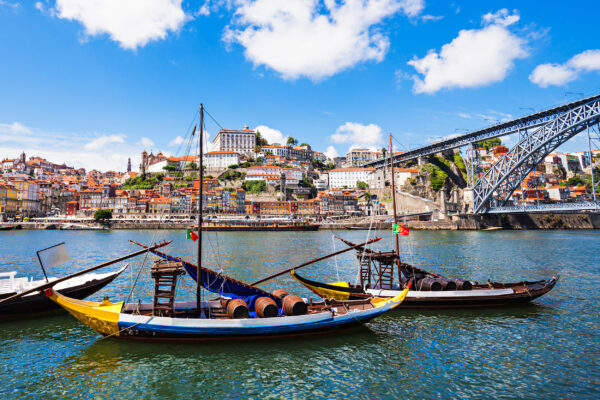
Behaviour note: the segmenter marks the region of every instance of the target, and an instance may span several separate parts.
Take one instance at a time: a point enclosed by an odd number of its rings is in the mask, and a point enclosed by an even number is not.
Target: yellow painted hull
[[[119,336],[119,315],[124,302],[115,303],[105,302],[101,303],[74,299],[64,296],[52,289],[49,298],[58,304],[80,321],[95,331],[103,335]]]

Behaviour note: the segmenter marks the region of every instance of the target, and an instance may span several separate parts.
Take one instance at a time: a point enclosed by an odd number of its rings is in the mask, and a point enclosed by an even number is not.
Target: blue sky
[[[136,163],[142,148],[176,153],[176,136],[183,136],[201,101],[224,128],[258,127],[272,142],[290,135],[320,151],[343,155],[351,146],[381,148],[389,131],[405,149],[425,144],[437,138],[482,127],[543,108],[600,92],[600,41],[596,30],[600,3],[586,0],[569,9],[560,1],[533,2],[511,1],[341,0],[216,0],[208,1],[148,0],[48,0],[34,1],[0,0],[0,155],[1,159],[21,151],[89,168],[123,170],[128,156]],[[575,138],[564,147],[568,149],[583,149],[585,141]],[[207,127],[212,139],[219,127],[208,122]]]

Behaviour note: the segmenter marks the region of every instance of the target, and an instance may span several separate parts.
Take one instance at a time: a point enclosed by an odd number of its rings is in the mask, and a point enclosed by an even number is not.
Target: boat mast
[[[203,104],[201,104],[200,109],[199,124],[200,122],[199,137],[199,186],[198,209],[197,216],[198,214],[198,233],[197,250],[196,287],[197,310],[199,315],[201,315],[201,281],[200,270],[202,259],[202,243],[203,197],[203,130],[203,121],[204,115]]]
[[[393,167],[394,168],[392,160],[393,154],[392,139],[392,135],[390,132],[389,139],[389,153],[390,167],[391,185],[392,191],[393,213],[393,218],[394,224],[398,223],[397,219],[396,198],[395,186],[394,175]],[[399,239],[398,234],[394,234],[395,238],[396,250],[397,257],[398,277],[399,281],[401,281],[400,257],[399,248]]]

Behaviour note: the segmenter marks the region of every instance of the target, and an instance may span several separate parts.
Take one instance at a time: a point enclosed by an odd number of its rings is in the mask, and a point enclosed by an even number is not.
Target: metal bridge
[[[518,188],[524,178],[549,154],[562,144],[587,128],[600,124],[600,95],[593,96],[542,111],[510,121],[491,126],[487,128],[439,141],[430,145],[415,149],[393,156],[393,165],[406,161],[475,143],[487,139],[519,133],[519,142],[485,172],[479,170],[471,163],[468,171],[469,185],[473,190],[473,211],[477,213],[498,212],[512,212],[513,209],[522,211],[523,207],[509,207],[507,203],[514,190]],[[390,161],[381,159],[364,165],[367,167],[384,168]],[[593,203],[591,209],[598,209],[598,205]],[[583,207],[583,203],[579,203],[578,207]],[[586,202],[585,209],[590,209]],[[552,210],[558,211],[556,207]]]

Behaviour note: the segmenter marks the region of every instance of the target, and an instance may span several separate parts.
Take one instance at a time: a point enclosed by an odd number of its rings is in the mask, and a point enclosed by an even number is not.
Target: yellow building
[[[18,199],[17,190],[12,186],[8,185],[0,184],[0,220],[4,218],[14,218],[17,212],[18,208]]]

